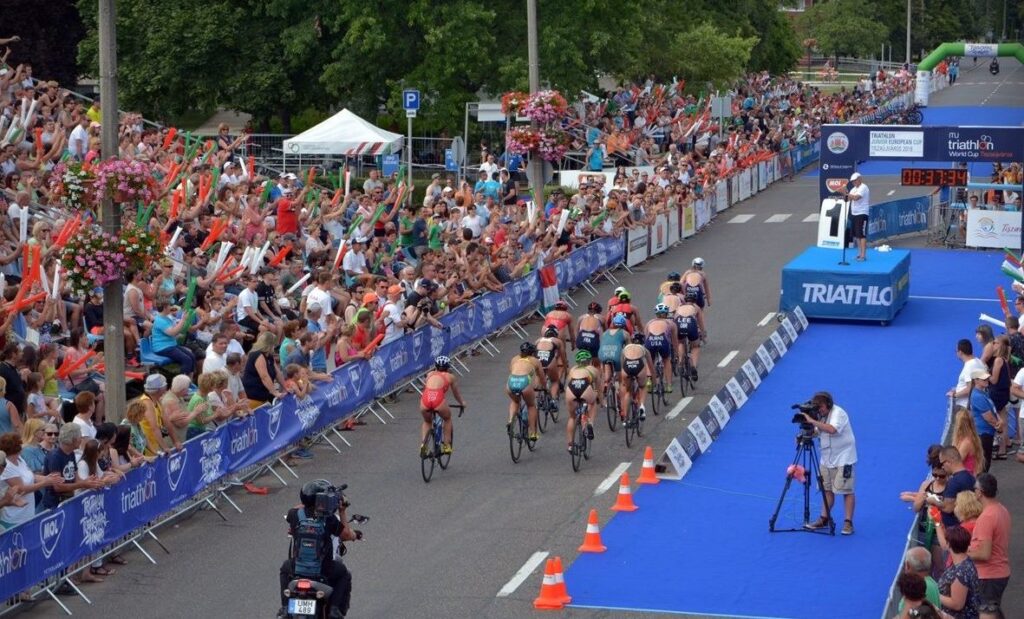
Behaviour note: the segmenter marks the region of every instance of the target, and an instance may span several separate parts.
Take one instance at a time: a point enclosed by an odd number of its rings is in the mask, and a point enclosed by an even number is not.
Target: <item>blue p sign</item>
[[[418,110],[420,106],[420,91],[412,89],[403,90],[403,109],[408,110]]]

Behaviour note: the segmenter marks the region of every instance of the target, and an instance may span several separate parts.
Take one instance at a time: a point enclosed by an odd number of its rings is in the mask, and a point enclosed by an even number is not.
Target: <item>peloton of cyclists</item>
[[[443,421],[443,437],[441,451],[445,454],[451,454],[453,450],[452,445],[452,437],[453,425],[450,408],[445,399],[449,388],[461,406],[465,409],[465,402],[457,388],[455,375],[450,372],[450,358],[444,355],[436,357],[434,365],[435,369],[428,374],[424,383],[424,388],[420,401],[420,410],[423,421],[421,429],[420,456],[425,458],[427,454],[426,438],[431,429],[432,419],[432,411],[437,411]]]

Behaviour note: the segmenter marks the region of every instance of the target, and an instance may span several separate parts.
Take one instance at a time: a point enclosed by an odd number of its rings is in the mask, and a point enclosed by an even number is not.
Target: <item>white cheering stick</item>
[[[556,237],[561,235],[564,229],[569,217],[569,209],[563,209],[560,214],[560,216],[556,231]]]
[[[60,262],[57,262],[54,269],[53,282],[51,289],[51,296],[55,299],[59,299],[60,281]]]
[[[214,271],[215,273],[219,272],[225,261],[229,253],[233,246],[233,243],[229,242],[225,242],[221,244],[220,249],[215,265]]]
[[[169,255],[172,251],[180,235],[183,227],[179,225],[176,229],[170,240],[168,244],[165,248],[165,253]]]
[[[40,282],[42,286],[44,292],[49,296],[51,292],[48,279],[46,272],[44,268],[40,268],[40,273],[39,271],[40,278]]]
[[[19,233],[20,243],[25,243],[27,239],[28,228],[28,224],[29,212],[27,208],[23,208],[20,214]]]
[[[307,281],[310,277],[312,273],[307,273],[287,290],[285,296],[289,296],[294,292]]]
[[[537,207],[535,202],[531,200],[531,201],[527,202],[528,220],[529,224],[532,225],[535,219]]]
[[[255,275],[263,264],[263,259],[270,246],[270,242],[268,239],[261,249],[255,252],[255,254],[251,257],[250,272],[251,274]]]
[[[1005,328],[1005,322],[989,315],[981,312],[979,318],[982,322],[986,322],[991,324],[1000,328]]]

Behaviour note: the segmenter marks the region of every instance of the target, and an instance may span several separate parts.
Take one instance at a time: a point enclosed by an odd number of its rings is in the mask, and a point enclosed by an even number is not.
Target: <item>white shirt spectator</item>
[[[17,525],[32,519],[35,514],[35,494],[30,492],[20,496],[25,502],[25,506],[19,507],[9,505],[0,510],[0,520],[9,525]],[[8,485],[7,480],[12,479],[20,479],[23,485],[29,485],[34,483],[34,476],[24,459],[19,456],[14,463],[11,458],[7,458],[5,467],[0,475],[0,481],[4,482],[1,486],[0,494],[6,491]]]
[[[202,373],[208,373],[227,369],[226,368],[226,363],[227,351],[224,355],[220,355],[214,352],[212,344],[206,348],[206,354],[203,360],[202,367]]]
[[[826,468],[836,468],[857,463],[857,457],[854,434],[847,412],[837,405],[833,405],[826,422],[838,431],[834,434],[821,432],[820,436],[821,450],[821,467]]]
[[[870,191],[868,186],[862,181],[859,186],[851,190],[849,195],[851,199],[851,215],[869,215],[870,209]]]
[[[463,228],[467,228],[471,230],[474,240],[480,237],[484,225],[483,220],[477,213],[472,213],[462,218],[461,224]]]
[[[68,144],[68,149],[74,156],[83,158],[88,150],[89,138],[88,130],[78,123],[72,131],[69,137]]]
[[[493,180],[493,174],[498,172],[499,168],[497,164],[492,162],[488,162],[484,161],[486,162],[481,163],[479,169],[483,171],[487,172],[487,180]]]
[[[259,311],[259,298],[255,291],[245,288],[238,294],[238,302],[236,306],[236,320],[240,321],[246,318],[248,315],[245,308],[252,308],[258,315]]]
[[[385,326],[385,336],[381,343],[384,344],[397,340],[403,335],[403,329],[399,328],[398,325],[402,318],[402,308],[398,303],[389,301],[384,306],[382,310],[382,316]]]
[[[967,388],[972,382],[970,375],[974,370],[987,370],[986,366],[977,357],[973,357],[964,363],[963,369],[959,375],[955,391],[959,392]],[[954,398],[954,406],[968,407],[969,396],[965,395],[966,396]]]
[[[96,429],[91,419],[91,414],[89,418],[85,418],[77,414],[71,422],[80,426],[83,439],[88,440],[96,437]]]
[[[312,288],[306,298],[307,308],[314,303],[318,304],[321,308],[321,318],[317,321],[322,327],[326,328],[326,315],[333,313],[333,304],[334,300],[328,291],[322,289],[317,286]]]
[[[343,258],[342,263],[343,270],[347,273],[363,274],[365,272],[366,262],[365,256],[362,252],[348,251]]]

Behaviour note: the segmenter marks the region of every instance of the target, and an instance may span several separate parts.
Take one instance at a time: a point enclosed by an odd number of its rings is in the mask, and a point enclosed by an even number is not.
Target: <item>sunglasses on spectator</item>
[[[48,436],[58,436],[59,433],[57,432],[45,432],[45,435]]]

